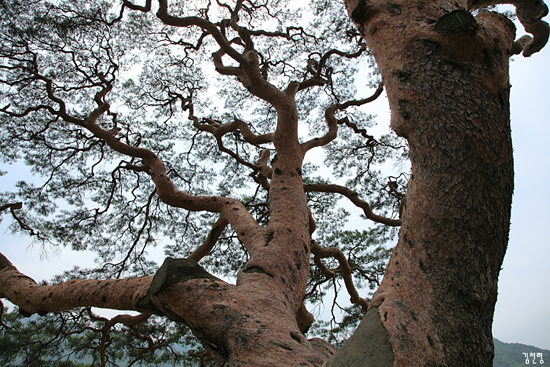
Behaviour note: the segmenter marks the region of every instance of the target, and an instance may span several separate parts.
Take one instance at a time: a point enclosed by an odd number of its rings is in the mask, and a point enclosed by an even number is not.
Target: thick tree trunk
[[[386,87],[392,113],[392,128],[410,144],[412,175],[408,188],[399,240],[390,260],[383,282],[373,298],[369,314],[350,343],[328,362],[326,366],[489,366],[493,357],[492,322],[497,293],[497,280],[507,245],[513,184],[513,167],[509,109],[508,61],[515,34],[514,24],[499,14],[484,13],[474,18],[466,10],[443,8],[437,1],[425,2],[347,1],[348,10],[376,58]],[[373,351],[390,343],[393,354],[382,361],[369,357]]]

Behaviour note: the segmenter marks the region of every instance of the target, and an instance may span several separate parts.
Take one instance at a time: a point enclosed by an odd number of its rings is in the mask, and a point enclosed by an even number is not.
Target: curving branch
[[[310,78],[305,80],[299,84],[298,91],[304,90],[313,86],[320,86],[332,83],[331,77],[332,71],[331,67],[326,68],[326,64],[328,60],[332,55],[336,55],[350,59],[359,57],[366,49],[366,45],[362,44],[360,49],[357,52],[353,53],[344,52],[336,49],[332,49],[328,51],[320,57],[320,62],[312,58],[311,57],[319,53],[311,54],[307,65],[307,72],[313,76]],[[322,75],[324,68],[325,70],[325,76]]]
[[[338,124],[345,123],[346,119],[339,120],[335,118],[336,111],[343,110],[351,106],[360,106],[371,102],[377,99],[383,93],[383,84],[381,83],[373,95],[365,99],[349,101],[341,104],[333,104],[325,110],[325,118],[328,127],[328,131],[322,138],[315,138],[304,143],[303,144],[304,149],[307,151],[315,147],[323,146],[334,140],[337,136]]]
[[[157,16],[164,24],[179,27],[198,26],[212,35],[218,44],[223,50],[227,54],[236,61],[240,63],[245,61],[243,55],[233,48],[230,43],[216,25],[205,19],[193,16],[185,17],[175,17],[169,14],[168,9],[168,0],[158,0],[159,8],[157,12]]]
[[[368,203],[359,198],[358,193],[344,186],[333,184],[314,183],[316,184],[304,184],[304,192],[314,192],[337,193],[347,197],[353,204],[362,209],[366,217],[371,220],[380,223],[391,226],[399,226],[402,224],[401,220],[392,219],[380,216],[373,213],[372,209]]]
[[[347,290],[350,297],[351,302],[360,306],[365,313],[368,308],[368,301],[360,297],[353,283],[351,275],[351,268],[345,256],[341,250],[335,247],[333,247],[326,249],[322,248],[316,241],[312,240],[310,245],[311,251],[314,255],[314,260],[316,264],[322,264],[320,260],[322,258],[334,257],[339,262],[340,266],[340,270]],[[324,270],[320,269],[324,274],[335,273],[327,269],[323,264]]]
[[[233,157],[237,162],[254,170],[256,170],[256,165],[246,161],[237,154],[224,146],[222,139],[226,134],[233,132],[240,132],[245,141],[253,145],[258,146],[261,144],[269,143],[273,141],[273,133],[258,135],[254,134],[248,125],[244,121],[237,119],[230,123],[224,124],[209,118],[202,119],[207,123],[200,123],[197,117],[192,115],[192,109],[191,107],[189,119],[193,121],[193,126],[199,130],[207,132],[213,135],[216,139],[219,150]]]
[[[237,26],[238,16],[238,12],[242,4],[242,0],[238,0],[234,10],[227,6],[232,15],[230,24],[238,33],[240,37],[240,41],[235,39],[229,40],[226,38],[223,25],[217,25],[203,18],[191,16],[189,17],[175,17],[169,14],[168,9],[168,0],[159,0],[159,9],[156,16],[165,24],[177,27],[185,27],[196,26],[211,34],[221,49],[213,54],[214,61],[217,71],[224,75],[235,75],[247,90],[254,95],[270,103],[276,107],[279,106],[286,107],[280,102],[286,99],[284,94],[277,88],[266,80],[264,78],[259,66],[258,55],[254,48],[250,35],[250,31],[243,27]],[[225,53],[234,60],[240,64],[239,68],[222,66],[221,58]],[[245,50],[242,54],[232,47],[232,43],[241,43],[244,41]]]
[[[79,329],[67,331],[63,330],[64,321],[59,331],[63,336],[68,336],[82,333],[89,330],[101,334],[99,350],[100,354],[100,363],[101,367],[106,366],[106,350],[108,346],[110,330],[117,324],[123,324],[131,330],[136,338],[148,344],[146,348],[141,349],[138,357],[128,365],[131,366],[141,359],[145,353],[161,348],[168,344],[162,342],[157,344],[156,345],[150,336],[146,336],[140,333],[137,326],[147,321],[153,313],[149,312],[145,312],[134,316],[132,315],[124,314],[118,315],[110,319],[96,315],[92,312],[91,307],[86,307],[86,310],[92,320],[104,323],[102,328],[98,328],[87,325]]]
[[[206,118],[204,120],[208,124],[194,124],[194,126],[203,131],[207,131],[218,137],[225,135],[232,132],[239,131],[243,137],[245,141],[256,146],[273,142],[273,133],[257,135],[252,132],[248,124],[238,118],[229,123],[224,124],[220,124],[213,120]]]
[[[484,7],[492,5],[505,4],[511,4],[515,6],[517,17],[524,27],[525,31],[533,35],[533,37],[527,36],[523,36],[514,43],[512,50],[512,54],[518,54],[523,52],[523,56],[528,57],[535,53],[540,51],[547,43],[550,35],[550,25],[541,19],[549,14],[548,6],[541,0],[509,0],[505,1],[493,0],[468,0],[467,5],[470,10]]]
[[[15,211],[15,210],[20,209],[21,209],[23,204],[20,202],[16,203],[14,203],[6,204],[0,206],[0,213],[1,213],[6,210],[9,209],[12,216],[16,221],[21,229],[28,232],[30,236],[35,236],[40,239],[42,239],[40,232],[36,231],[27,224],[19,217]]]
[[[140,5],[136,5],[127,0],[123,0],[123,7],[126,7],[132,10],[134,10],[144,12],[148,12],[151,10],[152,0],[146,0],[146,1],[145,5],[141,6]]]
[[[148,344],[147,348],[140,350],[139,357],[129,364],[129,366],[133,365],[137,361],[141,359],[146,352],[155,350],[165,346],[166,343],[155,344],[153,340],[150,336],[146,336],[140,333],[137,326],[147,321],[153,313],[144,313],[134,316],[126,314],[116,316],[111,319],[107,319],[96,315],[88,307],[88,312],[93,320],[98,321],[104,321],[104,326],[99,330],[93,330],[102,333],[100,341],[100,357],[101,367],[106,366],[106,349],[108,344],[110,331],[116,324],[122,324],[128,327],[133,333],[136,338],[147,343]]]

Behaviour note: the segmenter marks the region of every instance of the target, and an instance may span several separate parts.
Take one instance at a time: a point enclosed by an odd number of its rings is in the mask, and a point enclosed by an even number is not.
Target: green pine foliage
[[[178,258],[188,257],[204,240],[218,217],[212,213],[185,211],[162,203],[141,160],[114,152],[105,142],[82,127],[87,116],[103,101],[111,107],[96,121],[100,127],[111,132],[124,144],[151,150],[165,162],[168,175],[177,188],[193,195],[213,195],[239,199],[262,226],[269,221],[268,194],[255,178],[254,163],[263,149],[275,150],[272,144],[250,145],[238,130],[219,139],[195,127],[189,117],[190,102],[201,124],[227,124],[239,118],[257,135],[271,133],[277,120],[274,108],[252,96],[235,78],[216,74],[211,54],[219,49],[213,38],[197,28],[165,27],[152,12],[121,11],[122,1],[82,0],[45,1],[25,0],[0,1],[0,176],[24,164],[32,178],[17,177],[11,187],[1,187],[0,204],[18,202],[25,203],[10,227],[16,234],[29,234],[46,253],[66,246],[76,251],[88,250],[96,254],[96,266],[70,269],[48,281],[51,285],[71,279],[110,279],[153,275],[158,268],[152,252]],[[297,96],[301,138],[303,142],[326,133],[325,109],[331,105],[368,96],[358,94],[356,79],[370,87],[378,86],[379,76],[371,54],[339,2],[313,0],[299,9],[290,1],[259,2],[242,13],[241,24],[258,33],[252,36],[266,80],[283,89],[291,81],[304,81],[313,76],[307,65],[323,65],[316,71],[327,83],[300,91]],[[152,338],[157,349],[145,351],[148,344],[127,327],[118,326],[103,334],[106,321],[93,317],[88,310],[75,310],[26,320],[13,311],[4,315],[5,326],[0,326],[0,365],[59,366],[99,365],[100,351],[104,346],[107,366],[125,365],[136,360],[136,365],[155,366],[174,361],[183,365],[195,364],[202,351],[187,328],[157,317],[139,326],[139,332]],[[405,142],[394,134],[375,134],[376,118],[364,108],[352,106],[336,114],[340,124],[338,137],[301,168],[304,183],[339,183],[356,192],[379,215],[397,219],[408,180],[407,167],[399,170],[408,153]],[[348,201],[333,193],[306,192],[307,202],[318,227],[312,236],[322,247],[340,247],[353,269],[353,280],[363,296],[369,298],[382,277],[397,230],[360,219],[359,229],[351,228]],[[339,304],[336,295],[345,291],[340,273],[328,279],[312,264],[305,302],[319,320],[307,336],[323,336],[338,346],[356,327],[363,314],[359,307]],[[217,277],[232,280],[248,259],[248,253],[229,226],[201,265]],[[222,27],[235,48],[242,52],[240,36],[225,23],[231,16],[225,7],[204,0],[171,2],[171,14],[200,16]],[[325,260],[328,268],[338,269],[337,262]]]

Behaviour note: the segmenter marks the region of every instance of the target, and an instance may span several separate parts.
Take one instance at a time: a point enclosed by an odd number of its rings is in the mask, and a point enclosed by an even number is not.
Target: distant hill
[[[532,346],[516,343],[504,343],[494,338],[495,356],[493,362],[493,367],[524,367],[527,365],[541,365],[541,355],[544,362],[541,366],[550,365],[550,351]],[[526,358],[524,353],[528,353],[529,364],[526,363]]]

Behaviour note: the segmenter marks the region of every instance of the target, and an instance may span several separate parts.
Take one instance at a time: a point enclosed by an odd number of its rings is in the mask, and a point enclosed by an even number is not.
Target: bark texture
[[[460,5],[448,2],[363,1],[347,1],[348,11],[375,56],[386,87],[392,114],[391,127],[408,140],[411,154],[412,175],[408,188],[398,243],[389,262],[384,279],[372,300],[369,318],[376,309],[384,328],[375,328],[369,324],[361,325],[356,334],[377,333],[377,338],[363,338],[364,348],[374,349],[385,344],[385,334],[392,348],[396,366],[491,366],[493,351],[491,328],[497,293],[497,280],[507,245],[513,184],[513,165],[509,110],[509,90],[508,63],[514,41],[515,26],[501,14],[482,13],[475,17]],[[362,366],[373,364],[357,360],[347,366]],[[337,356],[326,365],[337,366],[342,357]]]
[[[9,299],[13,303],[19,306],[21,314],[28,315],[60,311],[85,306],[126,310],[145,311],[135,304],[146,296],[153,277],[146,277],[130,279],[113,280],[89,280],[81,279],[73,280],[56,285],[38,285],[34,280],[19,272],[5,256],[0,253],[0,297]]]

